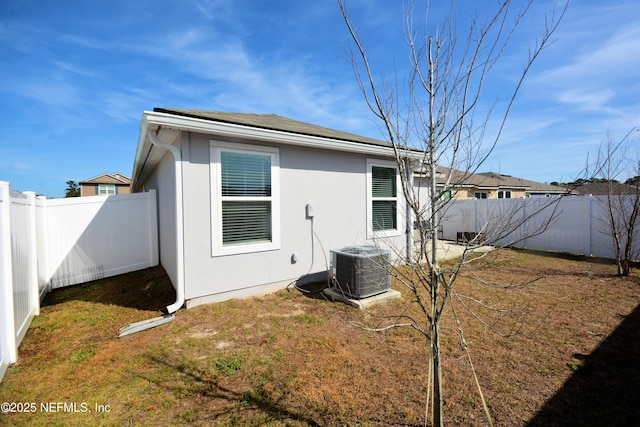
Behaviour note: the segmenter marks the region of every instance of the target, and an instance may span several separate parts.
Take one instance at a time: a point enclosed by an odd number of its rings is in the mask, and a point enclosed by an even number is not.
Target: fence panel
[[[612,239],[612,233],[610,227],[610,222],[608,217],[607,196],[594,196],[591,209],[593,213],[592,234],[592,244],[594,253],[609,257],[615,257],[615,248]],[[636,224],[635,237],[635,247],[634,254],[638,255],[640,248],[640,224]],[[629,203],[633,203],[633,196],[626,196],[625,201],[629,210],[630,208]],[[612,202],[616,203],[620,202],[619,196],[613,196]],[[622,245],[626,243],[624,239],[626,236],[622,235],[623,240]],[[617,223],[620,225],[624,224],[624,220]]]
[[[11,232],[12,254],[13,286],[14,322],[16,329],[16,345],[19,345],[27,330],[33,317],[37,314],[39,309],[37,275],[36,225],[35,220],[35,196],[32,192],[24,194],[11,192]]]
[[[525,199],[529,215],[533,215],[522,232],[527,238],[518,246],[527,248],[584,254],[591,255],[590,240],[591,233],[590,229],[591,219],[590,207],[591,201],[587,198],[577,197],[559,199],[555,198],[539,198]],[[547,211],[540,215],[534,215],[540,207],[542,202],[548,205]]]
[[[28,328],[33,317],[39,313],[40,302],[48,290],[120,274],[158,265],[158,247],[156,197],[155,191],[115,196],[102,196],[64,199],[48,199],[36,196],[33,192],[21,193],[11,192],[9,183],[0,181],[0,380],[9,364],[17,362],[17,349]]]
[[[155,200],[155,192],[112,196],[95,196],[69,199],[49,200],[46,206],[47,251],[48,273],[44,278],[50,285],[52,289],[63,287],[150,267],[158,264],[157,231]]]
[[[606,196],[577,196],[558,199],[540,198],[488,200],[472,200],[452,201],[442,213],[441,222],[444,239],[455,240],[459,231],[483,232],[492,237],[499,236],[497,243],[526,248],[575,253],[591,256],[614,257],[615,253],[611,236],[608,227],[606,204]],[[635,254],[639,251],[640,239],[637,239]],[[511,231],[508,235],[505,230]]]
[[[13,290],[12,247],[11,238],[11,205],[10,188],[8,183],[0,181],[0,379],[1,379],[9,364],[16,362],[17,358],[14,319]]]

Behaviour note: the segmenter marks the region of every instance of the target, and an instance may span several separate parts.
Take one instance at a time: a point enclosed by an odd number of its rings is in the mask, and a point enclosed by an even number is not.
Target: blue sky
[[[108,171],[131,175],[142,113],[155,107],[200,109],[274,114],[376,138],[382,138],[377,122],[364,104],[345,51],[350,39],[335,1],[257,0],[144,0],[42,1],[0,0],[0,180],[11,182],[13,190],[32,191],[52,197],[63,197],[67,180],[81,181]],[[554,38],[556,43],[545,50],[526,81],[498,147],[481,170],[490,170],[543,182],[573,180],[584,167],[589,152],[593,153],[608,132],[620,138],[640,122],[640,18],[636,0],[604,1],[574,0]],[[371,56],[378,75],[390,76],[405,65],[401,2],[385,0],[350,0],[347,7]],[[553,3],[542,1],[535,5],[507,53],[502,71],[518,69]],[[457,1],[458,8],[467,14],[494,6],[495,1]],[[499,96],[508,77],[499,75],[485,91],[488,98]],[[432,16],[439,14],[442,2],[432,1]]]

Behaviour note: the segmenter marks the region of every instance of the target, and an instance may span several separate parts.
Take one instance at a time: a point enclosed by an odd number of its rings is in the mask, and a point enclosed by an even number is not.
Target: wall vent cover
[[[390,269],[390,251],[371,246],[352,246],[336,250],[331,250],[331,273],[335,280],[335,287],[341,293],[351,298],[360,299],[376,295],[391,290]]]

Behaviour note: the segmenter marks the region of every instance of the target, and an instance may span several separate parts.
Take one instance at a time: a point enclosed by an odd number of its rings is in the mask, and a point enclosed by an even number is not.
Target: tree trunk
[[[434,381],[433,384],[434,406],[433,411],[433,427],[444,427],[443,412],[442,385],[442,370],[439,350],[440,350],[438,322],[433,322],[431,330],[432,337],[431,344],[431,358],[433,366]]]
[[[625,257],[625,258],[620,260],[618,264],[618,274],[625,277],[630,275],[631,265],[630,259]]]

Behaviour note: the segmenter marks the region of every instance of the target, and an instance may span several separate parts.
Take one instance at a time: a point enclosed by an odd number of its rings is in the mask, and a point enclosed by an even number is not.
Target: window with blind
[[[393,166],[389,166],[369,162],[368,174],[369,180],[368,190],[370,227],[371,232],[375,235],[392,234],[398,232],[398,181],[397,168]]]
[[[271,225],[271,159],[269,155],[222,151],[220,155],[221,178],[222,216],[222,237],[223,245],[243,244],[259,242],[270,242],[272,234]]]
[[[224,144],[220,146],[212,146],[212,175],[216,175],[212,186],[212,197],[215,201],[215,209],[212,209],[215,223],[213,254],[239,253],[263,250],[276,249],[279,240],[277,223],[279,222],[276,196],[277,192],[278,158],[278,150],[267,147],[256,147],[233,144]]]

